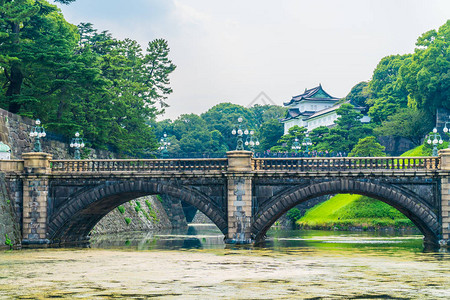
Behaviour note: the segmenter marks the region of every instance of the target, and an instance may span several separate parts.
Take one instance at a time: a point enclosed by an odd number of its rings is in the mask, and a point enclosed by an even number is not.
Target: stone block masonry
[[[252,214],[252,177],[251,172],[252,168],[251,161],[252,153],[248,151],[232,151],[227,153],[229,161],[229,166],[228,170],[231,171],[227,174],[227,178],[228,218],[228,232],[226,238],[227,243],[247,244],[252,242],[251,224]]]
[[[20,244],[20,227],[17,221],[16,221],[14,213],[12,209],[10,196],[7,189],[5,180],[4,175],[0,173],[0,248],[9,248],[9,245],[6,245],[6,240],[9,239],[14,246]]]
[[[35,124],[35,120],[34,120],[14,114],[0,108],[0,141],[10,146],[12,152],[10,157],[13,159],[21,159],[23,153],[31,152],[33,149],[34,141],[29,137],[29,133]],[[42,152],[51,153],[54,159],[69,159],[73,158],[69,145],[69,141],[65,142],[48,137],[41,139],[42,147]],[[104,159],[117,157],[114,153],[102,150],[91,149],[89,156],[89,158],[94,158]]]

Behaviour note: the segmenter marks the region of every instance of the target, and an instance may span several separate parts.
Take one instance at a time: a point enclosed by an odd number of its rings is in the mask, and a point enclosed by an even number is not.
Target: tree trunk
[[[7,98],[9,98],[9,111],[13,113],[18,113],[20,109],[21,105],[18,98],[21,94],[21,89],[24,77],[23,73],[20,67],[20,63],[14,61],[11,66],[10,73],[10,82],[7,89],[6,94]],[[13,44],[18,45],[19,43],[20,24],[18,22],[12,24],[12,31],[14,36],[13,40]],[[14,47],[18,49],[18,46]]]
[[[6,93],[7,99],[8,97],[10,102],[9,104],[9,108],[8,110],[13,113],[18,113],[20,109],[21,105],[21,104],[18,100],[19,97],[21,93],[21,89],[24,77],[22,71],[17,63],[15,63],[11,66],[10,77],[10,82],[7,89]]]

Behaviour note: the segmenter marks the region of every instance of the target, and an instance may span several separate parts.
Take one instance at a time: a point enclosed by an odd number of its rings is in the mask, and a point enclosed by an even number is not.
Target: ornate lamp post
[[[306,146],[306,152],[307,154],[309,150],[309,146],[313,145],[312,144],[312,142],[308,135],[306,135],[303,140],[302,143],[303,146]]]
[[[428,137],[427,143],[431,145],[432,143],[433,145],[433,149],[432,156],[438,156],[437,143],[442,144],[443,142],[443,141],[440,134],[438,133],[436,128],[434,128],[433,131],[433,133],[429,134]]]
[[[167,135],[168,134],[164,133],[162,138],[160,140],[160,147],[157,149],[159,149],[161,153],[161,157],[163,158],[167,158],[168,156],[168,152],[167,147],[170,146],[171,143],[168,140]]]
[[[298,154],[298,152],[301,148],[301,146],[297,137],[296,137],[291,148],[291,149],[295,151],[296,154]]]
[[[249,146],[250,149],[253,153],[254,151],[255,146],[259,146],[259,140],[255,137],[254,136],[254,131],[252,130],[251,129],[249,133],[249,137],[247,137],[247,139],[245,143],[246,146]],[[244,132],[245,134],[245,131]]]
[[[84,148],[85,146],[85,144],[83,138],[80,138],[80,136],[79,132],[76,132],[75,134],[75,138],[72,138],[70,145],[71,148],[74,148],[74,158],[77,160],[81,159],[80,154],[80,149]]]
[[[35,123],[36,125],[31,129],[30,133],[30,137],[34,137],[35,139],[34,148],[34,152],[42,152],[41,146],[40,139],[41,138],[45,137],[46,135],[45,129],[41,126],[40,125],[41,123],[39,119],[37,119]]]
[[[249,133],[247,129],[243,130],[242,129],[242,124],[243,118],[239,116],[238,121],[237,129],[233,129],[231,133],[234,135],[238,134],[237,135],[237,145],[236,149],[237,151],[241,151],[244,150],[243,135],[248,135]]]

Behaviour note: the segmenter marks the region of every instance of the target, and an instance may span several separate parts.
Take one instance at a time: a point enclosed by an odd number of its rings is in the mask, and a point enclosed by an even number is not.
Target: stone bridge
[[[21,225],[23,245],[30,245],[81,242],[87,239],[91,230],[100,219],[120,204],[141,196],[157,194],[182,200],[201,211],[212,220],[223,233],[227,243],[250,243],[264,239],[266,232],[277,219],[294,206],[315,197],[340,193],[351,193],[365,195],[382,201],[394,207],[410,219],[422,231],[426,244],[448,243],[450,236],[450,149],[440,150],[439,157],[318,158],[253,158],[250,151],[230,151],[225,159],[105,160],[52,160],[51,155],[44,153],[25,153],[22,160],[0,161],[0,169],[5,175],[10,196],[14,203],[17,222]]]

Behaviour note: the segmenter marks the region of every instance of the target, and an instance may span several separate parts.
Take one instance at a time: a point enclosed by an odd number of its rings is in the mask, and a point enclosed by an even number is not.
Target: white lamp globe
[[[246,129],[245,128],[244,134],[247,135],[249,134],[249,131]]]
[[[237,131],[239,135],[242,135],[243,133],[244,132],[240,129]]]
[[[240,118],[239,116],[238,121],[240,124],[243,120],[243,118],[241,117]]]
[[[236,130],[234,128],[232,131],[232,135],[236,135]]]
[[[35,123],[37,124],[35,125],[40,125],[41,123],[41,122],[38,118]]]
[[[433,131],[433,133],[437,133],[437,128],[434,128]]]

